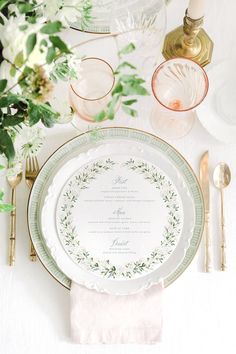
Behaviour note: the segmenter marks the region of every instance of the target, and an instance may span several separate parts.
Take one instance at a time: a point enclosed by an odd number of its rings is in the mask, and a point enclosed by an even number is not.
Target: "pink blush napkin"
[[[72,339],[75,343],[84,344],[99,344],[103,343],[110,344],[130,343],[147,344],[153,344],[161,340],[162,324],[162,300],[163,286],[161,283],[153,286],[148,289],[133,295],[121,296],[117,296],[104,293],[99,293],[93,290],[88,289],[75,283],[72,283],[70,295],[71,299],[71,333]]]

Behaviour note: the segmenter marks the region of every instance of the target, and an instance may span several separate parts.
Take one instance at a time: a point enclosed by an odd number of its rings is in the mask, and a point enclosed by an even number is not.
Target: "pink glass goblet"
[[[151,124],[156,134],[166,138],[175,139],[180,138],[188,134],[193,126],[195,119],[195,113],[194,109],[203,101],[208,91],[209,84],[207,74],[201,66],[192,60],[183,58],[175,58],[166,61],[159,65],[155,71],[152,78],[152,90],[156,100],[154,108],[151,115]]]

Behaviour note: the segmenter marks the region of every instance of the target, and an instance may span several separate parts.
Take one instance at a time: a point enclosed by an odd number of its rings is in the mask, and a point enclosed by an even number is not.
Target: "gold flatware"
[[[38,174],[39,170],[39,166],[38,161],[36,156],[32,156],[34,157],[27,157],[26,162],[25,177],[26,183],[30,189],[31,189]],[[32,241],[30,241],[30,260],[32,261],[36,261],[37,259],[37,255],[34,247]]]
[[[207,150],[202,156],[200,162],[200,176],[199,176],[201,188],[202,188],[203,195],[205,207],[205,214],[204,235],[203,233],[204,241],[205,253],[204,260],[204,268],[205,272],[210,272],[212,269],[212,245],[209,227],[210,213],[210,195],[209,174],[209,153]]]
[[[231,174],[229,166],[225,163],[221,162],[216,167],[214,171],[213,178],[214,183],[216,187],[220,190],[221,202],[221,271],[225,271],[226,267],[226,245],[225,226],[225,222],[224,201],[224,194],[223,192],[226,187],[230,184],[231,178]]]
[[[16,175],[12,176],[8,176],[7,179],[8,183],[11,188],[11,203],[14,207],[10,214],[10,229],[9,248],[9,265],[12,266],[15,264],[15,258],[16,238],[16,189],[17,185],[21,182],[22,178],[22,172],[21,172]]]

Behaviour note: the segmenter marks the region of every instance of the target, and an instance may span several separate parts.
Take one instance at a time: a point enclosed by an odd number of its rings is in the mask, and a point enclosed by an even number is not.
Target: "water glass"
[[[180,58],[174,58],[166,61],[159,65],[155,71],[152,78],[152,91],[156,101],[156,103],[151,115],[151,124],[156,134],[166,138],[180,138],[186,135],[192,128],[196,116],[194,110],[204,99],[208,91],[208,78],[206,73],[200,65],[190,59]]]

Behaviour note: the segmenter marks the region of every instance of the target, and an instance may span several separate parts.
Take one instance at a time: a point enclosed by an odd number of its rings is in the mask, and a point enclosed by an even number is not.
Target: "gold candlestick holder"
[[[168,33],[165,38],[163,49],[163,55],[166,59],[170,59],[176,57],[183,57],[191,59],[203,66],[207,65],[211,60],[213,48],[213,42],[206,32],[201,28],[203,24],[203,17],[198,19],[191,19],[187,14],[187,9],[183,22],[183,26],[181,26]]]

